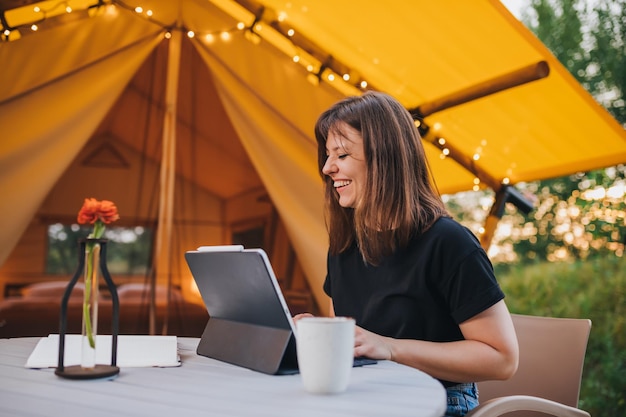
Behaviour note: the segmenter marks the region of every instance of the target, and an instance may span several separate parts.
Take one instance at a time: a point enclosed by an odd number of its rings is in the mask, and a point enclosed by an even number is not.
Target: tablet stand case
[[[295,343],[295,338],[291,330],[270,327],[226,320],[215,317],[210,317],[197,348],[197,354],[230,363],[267,374],[293,374],[298,372]]]

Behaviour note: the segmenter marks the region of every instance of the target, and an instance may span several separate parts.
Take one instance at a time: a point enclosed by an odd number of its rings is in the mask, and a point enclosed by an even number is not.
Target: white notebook
[[[177,336],[122,335],[118,335],[117,358],[117,367],[173,367],[182,365],[177,350]],[[51,334],[47,337],[41,338],[25,364],[26,368],[45,368],[58,366],[59,334]],[[80,365],[81,335],[68,333],[65,337],[65,345],[64,366]],[[111,335],[97,335],[96,364],[111,365]]]

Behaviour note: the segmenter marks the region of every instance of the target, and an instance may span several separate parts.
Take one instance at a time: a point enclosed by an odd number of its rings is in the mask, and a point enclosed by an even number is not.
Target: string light
[[[254,15],[254,20],[249,26],[240,20],[232,30],[224,30],[211,32],[199,31],[189,28],[172,28],[154,19],[154,11],[140,5],[134,6],[127,5],[123,0],[94,0],[90,5],[84,6],[84,2],[78,3],[67,0],[63,0],[51,5],[48,9],[43,9],[38,5],[31,9],[39,16],[27,25],[22,25],[18,27],[9,27],[4,18],[5,11],[1,11],[3,27],[0,25],[0,41],[11,41],[19,39],[21,35],[20,31],[29,28],[33,32],[40,29],[39,24],[43,21],[60,13],[54,9],[61,7],[68,14],[76,12],[75,6],[83,10],[97,10],[103,7],[121,7],[142,16],[166,29],[163,35],[165,39],[170,39],[172,29],[182,30],[190,38],[196,37],[202,41],[210,44],[219,39],[225,42],[231,41],[233,31],[245,31],[246,38],[255,44],[261,43],[262,38],[261,33],[269,29],[274,30],[273,34],[268,34],[273,41],[277,40],[276,34],[280,35],[292,45],[295,51],[291,56],[294,63],[302,65],[309,74],[317,78],[316,84],[323,79],[332,83],[341,90],[340,85],[345,85],[360,90],[371,89],[369,83],[354,72],[346,65],[329,56],[311,40],[299,35],[293,27],[281,27],[282,24],[286,24],[289,16],[283,11],[273,11],[266,8],[261,8],[241,2],[237,2],[242,8]],[[301,49],[300,44],[306,45],[306,49]],[[342,83],[337,84],[338,78]],[[277,43],[273,43],[281,50]]]
[[[0,41],[16,41],[32,32],[36,32],[43,28],[43,22],[61,15],[73,15],[75,19],[78,19],[95,14],[96,11],[102,7],[109,7],[111,3],[105,0],[78,1],[68,0],[56,1],[58,2],[49,1],[45,2],[46,8],[42,8],[39,4],[31,9],[26,7],[16,7],[0,10]],[[12,25],[9,23],[13,20],[18,20],[19,22]],[[19,10],[14,13],[14,10]]]
[[[96,11],[103,7],[109,8],[120,7],[143,16],[152,22],[164,28],[164,39],[171,39],[171,30],[182,30],[190,38],[198,37],[201,41],[211,45],[218,39],[224,42],[230,41],[234,32],[244,32],[244,36],[254,44],[260,43],[262,39],[261,34],[269,29],[267,36],[275,47],[291,56],[292,61],[307,70],[307,80],[316,86],[323,80],[333,84],[338,90],[347,91],[340,85],[344,85],[361,90],[372,89],[368,82],[355,72],[319,47],[311,40],[297,33],[293,27],[287,27],[288,15],[283,11],[274,12],[262,7],[256,11],[252,3],[235,1],[238,5],[255,17],[250,25],[240,21],[231,29],[210,32],[193,30],[181,27],[170,27],[154,19],[154,12],[150,9],[144,10],[142,6],[133,7],[126,5],[123,0],[94,0],[92,4],[83,9]],[[39,5],[32,8],[37,17],[33,22],[10,28],[5,18],[6,9],[0,12],[0,41],[14,41],[21,37],[20,30],[30,28],[31,32],[39,31],[39,26],[43,21],[60,13],[55,10],[61,7],[68,15],[76,11],[70,4],[71,0],[60,1],[44,11]],[[434,143],[441,149],[440,159],[445,159],[452,153],[443,137],[439,137]],[[481,139],[481,145],[472,156],[473,162],[480,159],[483,147],[487,146],[487,139]],[[423,137],[431,128],[416,118],[415,123]],[[281,37],[292,47],[295,52],[288,52],[275,41]],[[477,190],[480,186],[480,179],[476,176],[472,187]],[[442,125],[437,122],[432,127],[433,132],[439,131]],[[502,184],[509,184],[509,177],[502,179]],[[376,65],[380,62],[376,57],[372,62]],[[342,80],[337,84],[336,80]]]

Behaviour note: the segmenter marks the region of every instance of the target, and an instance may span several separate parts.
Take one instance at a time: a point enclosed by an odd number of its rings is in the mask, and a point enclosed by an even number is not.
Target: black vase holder
[[[68,284],[62,299],[60,317],[59,346],[58,365],[54,373],[61,377],[71,379],[91,379],[111,377],[119,374],[120,370],[116,365],[117,359],[117,342],[119,330],[119,300],[116,287],[113,282],[106,266],[106,249],[107,239],[81,239],[79,242],[79,264],[75,274]],[[65,338],[67,326],[67,306],[72,291],[76,283],[83,273],[85,262],[85,251],[87,243],[100,244],[100,269],[109,291],[111,295],[112,307],[112,329],[111,365],[96,364],[94,368],[84,368],[79,365],[64,367],[64,358]]]

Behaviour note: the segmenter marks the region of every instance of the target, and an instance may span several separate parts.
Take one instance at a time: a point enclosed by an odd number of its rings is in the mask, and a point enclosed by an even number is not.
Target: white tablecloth
[[[275,376],[264,374],[197,355],[196,350],[199,338],[178,338],[178,347],[183,366],[167,368],[121,368],[120,374],[112,380],[69,380],[56,376],[53,369],[27,369],[24,364],[40,338],[16,338],[12,339],[0,339],[0,416],[61,416],[65,417],[158,416],[184,417],[189,416],[265,416],[270,417],[381,416],[441,417],[445,411],[446,391],[440,383],[423,372],[388,361],[353,369],[348,390],[342,394],[329,396],[313,395],[304,391],[299,375]]]

